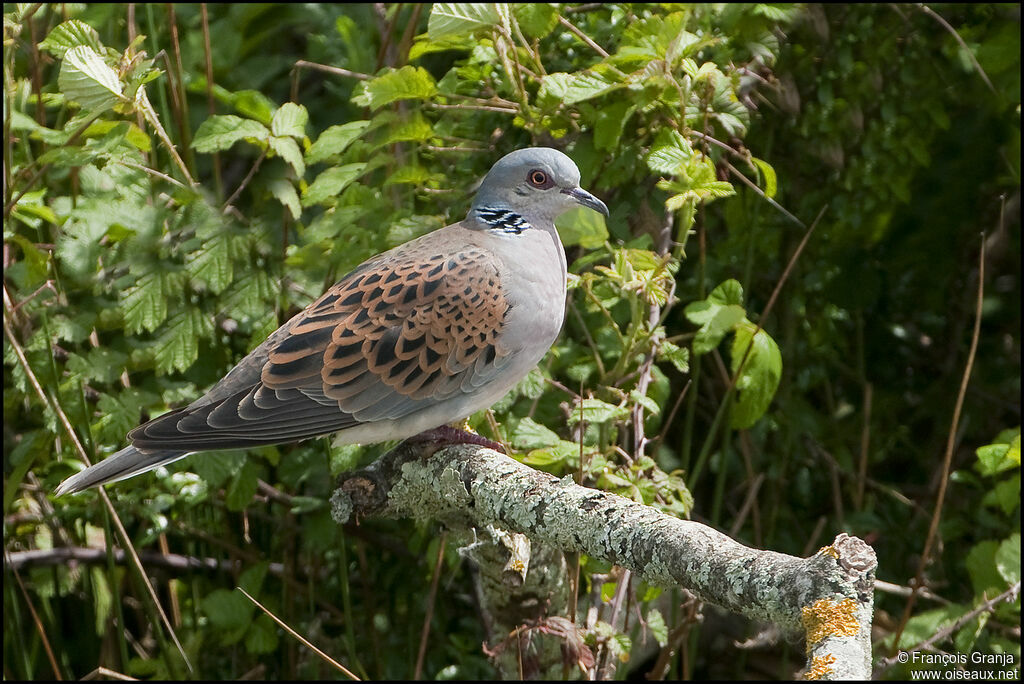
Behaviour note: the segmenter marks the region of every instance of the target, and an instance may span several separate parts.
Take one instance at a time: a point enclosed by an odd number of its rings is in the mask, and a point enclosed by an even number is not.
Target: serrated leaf
[[[657,357],[659,361],[668,361],[680,372],[685,374],[689,372],[689,350],[678,346],[673,343],[668,341],[663,341],[659,348]]]
[[[353,121],[345,124],[332,126],[325,130],[312,145],[306,154],[305,160],[308,165],[320,162],[334,155],[341,153],[370,125],[371,121]]]
[[[235,450],[236,451],[216,451],[204,452],[201,458],[189,460],[189,467],[213,488],[219,488],[231,477],[239,472],[248,458],[244,452]]]
[[[737,395],[732,404],[730,414],[730,426],[742,430],[751,427],[766,411],[774,396],[781,378],[782,366],[781,354],[777,345],[768,333],[762,329],[754,333],[757,327],[748,321],[736,327],[731,353],[731,371],[737,375],[736,387]],[[740,369],[740,364],[745,354],[747,358]]]
[[[329,168],[320,174],[307,188],[303,195],[301,203],[306,207],[320,203],[329,198],[337,196],[346,186],[360,176],[366,168],[367,163],[353,163]]]
[[[186,262],[186,270],[195,278],[201,281],[215,294],[219,294],[231,283],[233,276],[233,265],[230,248],[231,236],[225,232],[219,232],[205,239],[200,249],[188,255]]]
[[[295,173],[296,177],[301,179],[305,172],[305,166],[302,154],[297,142],[293,138],[287,137],[269,136],[268,143],[271,149],[287,163],[291,166]]]
[[[301,139],[305,136],[305,128],[308,122],[308,112],[304,106],[288,101],[275,111],[271,119],[271,131],[274,136],[288,136]]]
[[[194,308],[173,316],[158,339],[154,348],[157,373],[168,373],[175,370],[184,373],[197,359],[200,339],[210,337],[214,331],[213,320]]]
[[[544,426],[537,423],[529,417],[524,417],[516,427],[510,438],[512,445],[518,449],[535,449],[552,446],[562,441],[556,433]]]
[[[495,3],[433,3],[429,17],[427,32],[431,40],[437,40],[449,37],[470,33],[478,29],[489,28],[500,21],[499,9]]]
[[[631,400],[638,404],[642,405],[650,415],[659,415],[661,411],[660,407],[654,399],[645,395],[634,389],[630,391],[629,395]]]
[[[271,123],[276,106],[274,102],[257,90],[242,90],[230,95],[230,102],[235,109],[245,117],[269,127]]]
[[[652,608],[648,612],[646,618],[646,624],[652,635],[660,646],[664,646],[668,640],[668,628],[664,618],[660,611]]]
[[[201,124],[194,137],[191,146],[201,153],[210,153],[228,149],[236,142],[240,140],[250,139],[266,143],[270,135],[268,129],[259,122],[232,115],[215,115],[210,117]]]
[[[48,52],[58,59],[63,59],[67,51],[75,47],[86,46],[99,53],[103,48],[96,30],[81,20],[71,19],[56,26],[37,47]]]
[[[621,87],[623,84],[614,82],[606,75],[590,71],[586,71],[575,74],[571,74],[565,89],[562,99],[565,104],[574,104],[594,98]]]
[[[94,49],[86,45],[80,45],[67,50],[62,61],[58,77],[58,87],[68,100],[78,103],[83,109],[93,112],[102,112],[125,100],[123,96],[123,86],[114,70],[104,62]]]
[[[120,306],[124,319],[126,332],[130,334],[155,330],[167,317],[167,304],[164,289],[165,284],[161,273],[155,272],[144,274],[137,280],[137,284],[124,291],[120,302]]]
[[[380,144],[383,145],[398,142],[422,142],[428,140],[433,134],[432,124],[418,111],[405,120],[398,122],[390,128]]]
[[[743,291],[742,286],[736,279],[728,279],[717,286],[708,296],[708,301],[719,305],[742,305],[743,301]]]
[[[352,99],[354,103],[374,110],[392,102],[405,99],[428,99],[437,93],[435,82],[429,73],[421,67],[415,67],[407,65],[397,70],[391,70],[371,80],[362,82],[357,92]]]
[[[76,353],[70,353],[67,365],[68,370],[88,380],[108,384],[116,381],[124,369],[127,359],[127,355],[114,350],[102,347],[88,349],[84,356]]]
[[[601,424],[624,418],[629,415],[629,408],[625,406],[614,405],[594,398],[587,398],[574,406],[570,415],[567,420],[567,424],[573,425],[579,422],[581,418],[588,424]]]

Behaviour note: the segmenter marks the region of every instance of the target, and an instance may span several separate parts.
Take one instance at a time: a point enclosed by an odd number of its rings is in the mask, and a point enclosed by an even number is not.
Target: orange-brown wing
[[[184,409],[166,414],[133,430],[128,436],[136,447],[196,449],[225,448],[296,441],[341,430],[364,422],[400,418],[462,392],[473,392],[502,368],[511,356],[500,342],[509,308],[493,256],[473,246],[443,256],[417,253],[415,242],[363,264],[272,335],[203,397]]]
[[[501,347],[500,339],[509,308],[492,255],[472,246],[447,256],[435,255],[419,258],[387,258],[372,264],[336,285],[287,326],[287,335],[270,352],[261,374],[262,385],[273,390],[295,389],[337,402],[338,407],[361,421],[400,417],[414,411],[423,400],[432,403],[478,387],[506,362],[508,352]]]

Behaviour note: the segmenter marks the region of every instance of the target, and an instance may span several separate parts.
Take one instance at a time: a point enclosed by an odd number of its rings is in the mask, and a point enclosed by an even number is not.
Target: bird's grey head
[[[470,213],[485,223],[503,225],[509,220],[502,212],[530,221],[544,220],[550,223],[559,215],[578,205],[586,206],[608,217],[608,209],[604,203],[579,186],[580,173],[575,163],[559,150],[543,147],[533,147],[511,152],[496,162],[481,183]],[[507,232],[517,232],[514,225]]]

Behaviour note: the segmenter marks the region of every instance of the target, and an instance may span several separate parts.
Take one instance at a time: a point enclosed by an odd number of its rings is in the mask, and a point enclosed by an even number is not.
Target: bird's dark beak
[[[599,199],[590,193],[579,187],[569,189],[563,189],[561,192],[568,195],[581,205],[592,209],[607,217],[609,216],[609,211],[606,205]]]

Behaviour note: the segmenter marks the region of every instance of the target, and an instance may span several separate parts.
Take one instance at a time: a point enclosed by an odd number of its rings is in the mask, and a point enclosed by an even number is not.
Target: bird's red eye
[[[530,173],[528,178],[530,183],[536,187],[546,187],[549,183],[547,174],[540,170],[532,170]]]

